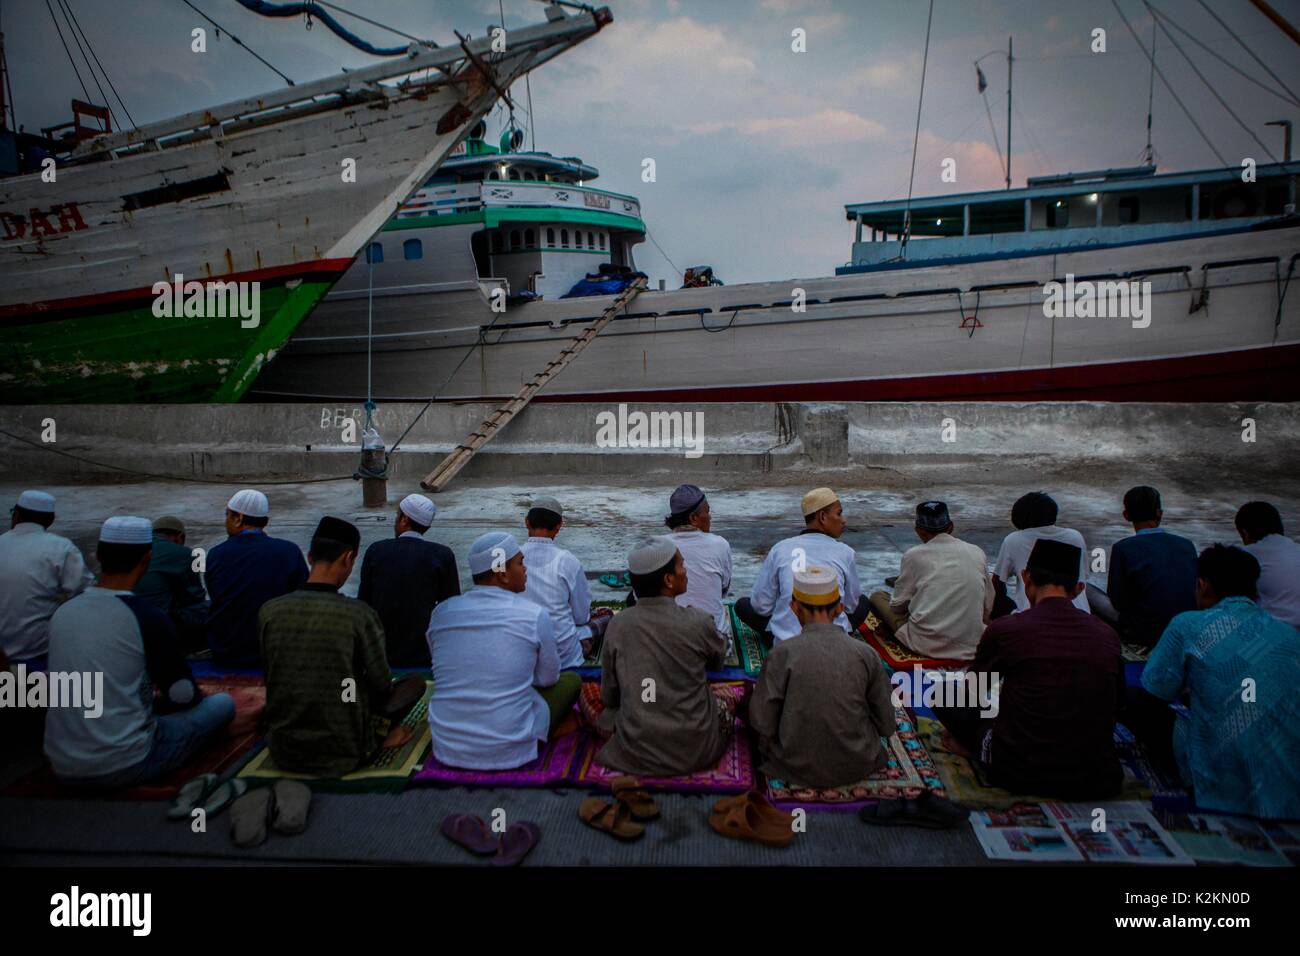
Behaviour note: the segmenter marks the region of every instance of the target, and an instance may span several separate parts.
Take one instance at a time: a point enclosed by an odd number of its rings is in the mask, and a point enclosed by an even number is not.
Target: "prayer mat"
[[[1121,645],[1122,653],[1122,659],[1126,662],[1143,662],[1147,661],[1151,652],[1152,648],[1137,644],[1125,643]]]
[[[815,788],[776,778],[768,778],[766,793],[768,800],[781,809],[834,810],[853,810],[884,799],[916,797],[927,791],[939,796],[945,796],[945,788],[936,768],[917,731],[915,722],[904,708],[896,708],[897,733],[888,739],[888,764],[860,781],[834,788]]]
[[[737,657],[737,666],[742,667],[748,677],[755,678],[761,673],[763,663],[770,652],[771,647],[766,634],[760,635],[741,620],[735,610],[734,604],[727,603],[732,626],[734,651]]]
[[[874,612],[869,612],[867,618],[859,628],[857,636],[875,650],[880,656],[890,671],[909,670],[914,666],[930,669],[958,669],[968,667],[971,662],[954,660],[931,658],[917,654],[904,646],[892,636],[887,636]]]
[[[662,777],[634,775],[641,784],[649,789],[688,793],[735,793],[753,789],[755,782],[753,757],[743,722],[737,719],[723,754],[716,765],[687,775]],[[595,733],[588,735],[574,780],[578,786],[608,789],[614,779],[629,774],[602,766],[594,760],[605,742]],[[730,693],[738,703],[747,688],[744,681],[737,681],[710,685],[716,694]],[[584,720],[591,706],[588,702],[588,708],[584,708]],[[594,700],[599,704],[598,691]],[[584,685],[584,699],[588,685]]]
[[[977,763],[946,748],[942,742],[945,731],[939,720],[922,717],[918,719],[919,736],[929,752],[949,798],[959,803],[978,809],[1006,810],[1019,803],[1039,803],[1057,801],[1058,797],[1012,793],[991,783],[984,769]],[[1121,753],[1121,763],[1124,768],[1124,777],[1121,790],[1112,800],[1148,800],[1152,792],[1122,759],[1121,733],[1128,734],[1124,728],[1117,727],[1116,744]]]
[[[587,736],[580,730],[574,730],[540,745],[541,752],[536,759],[518,768],[500,771],[466,770],[442,764],[430,753],[423,766],[411,779],[411,786],[476,786],[518,788],[546,787],[568,782],[574,773]]]
[[[591,654],[587,655],[577,669],[580,674],[585,677],[598,676],[600,671],[600,659],[603,642],[603,638],[593,648]],[[738,669],[743,666],[739,650],[739,642],[733,640],[731,650],[724,658],[722,668],[724,672],[734,669]],[[592,602],[592,610],[603,607],[612,608],[616,615],[627,608],[626,601],[598,600]],[[736,619],[732,614],[733,627]]]
[[[205,694],[228,693],[235,699],[236,715],[226,735],[192,756],[189,762],[165,777],[139,785],[111,790],[91,790],[69,786],[59,781],[47,763],[4,790],[2,795],[17,797],[153,801],[172,800],[185,782],[207,773],[230,774],[250,757],[260,737],[259,722],[265,707],[266,691],[262,678],[230,676],[221,679],[200,679],[196,681]]]
[[[324,778],[282,771],[275,767],[267,746],[263,745],[238,776],[253,786],[269,784],[280,778],[299,780],[309,783],[313,789],[325,792],[370,792],[397,793],[403,790],[429,750],[431,737],[428,721],[428,700],[434,685],[429,681],[422,700],[413,707],[401,723],[413,731],[413,738],[404,745],[383,749],[367,766],[339,778]]]

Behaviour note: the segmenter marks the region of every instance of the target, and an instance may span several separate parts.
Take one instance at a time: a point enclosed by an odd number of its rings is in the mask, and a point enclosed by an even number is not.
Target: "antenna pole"
[[[1148,106],[1146,125],[1147,138],[1145,152],[1145,165],[1154,165],[1154,153],[1152,141],[1153,103],[1154,90],[1155,68],[1154,69],[1158,23],[1153,16],[1153,38],[1151,52],[1151,64]]]
[[[1008,67],[1008,96],[1007,119],[1007,139],[1006,188],[1010,191],[1012,179],[1011,170],[1012,156],[1012,70],[1014,59],[1012,49],[1012,37],[1009,36],[1007,57]]]

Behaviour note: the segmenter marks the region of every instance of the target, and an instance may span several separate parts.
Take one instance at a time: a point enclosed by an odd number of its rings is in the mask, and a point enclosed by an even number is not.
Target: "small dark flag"
[[[977,91],[982,94],[986,89],[988,84],[986,78],[978,64],[976,64],[978,89]]]

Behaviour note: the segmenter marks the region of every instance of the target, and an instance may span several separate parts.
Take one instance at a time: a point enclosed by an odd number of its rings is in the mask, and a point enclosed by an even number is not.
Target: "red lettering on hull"
[[[12,241],[27,237],[30,228],[30,236],[37,239],[55,235],[59,235],[88,228],[81,215],[77,203],[54,204],[47,212],[37,208],[30,208],[26,216],[16,213],[0,211],[0,224],[4,231],[3,241]],[[57,220],[57,226],[51,223],[51,217]]]

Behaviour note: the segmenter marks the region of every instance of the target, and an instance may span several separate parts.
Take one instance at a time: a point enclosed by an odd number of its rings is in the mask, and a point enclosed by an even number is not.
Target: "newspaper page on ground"
[[[1115,802],[1094,804],[1049,802],[1042,804],[1019,804],[1006,810],[974,812],[971,817],[972,828],[989,859],[1043,862],[1119,862],[1131,864],[1191,864],[1193,860],[1140,802]]]

